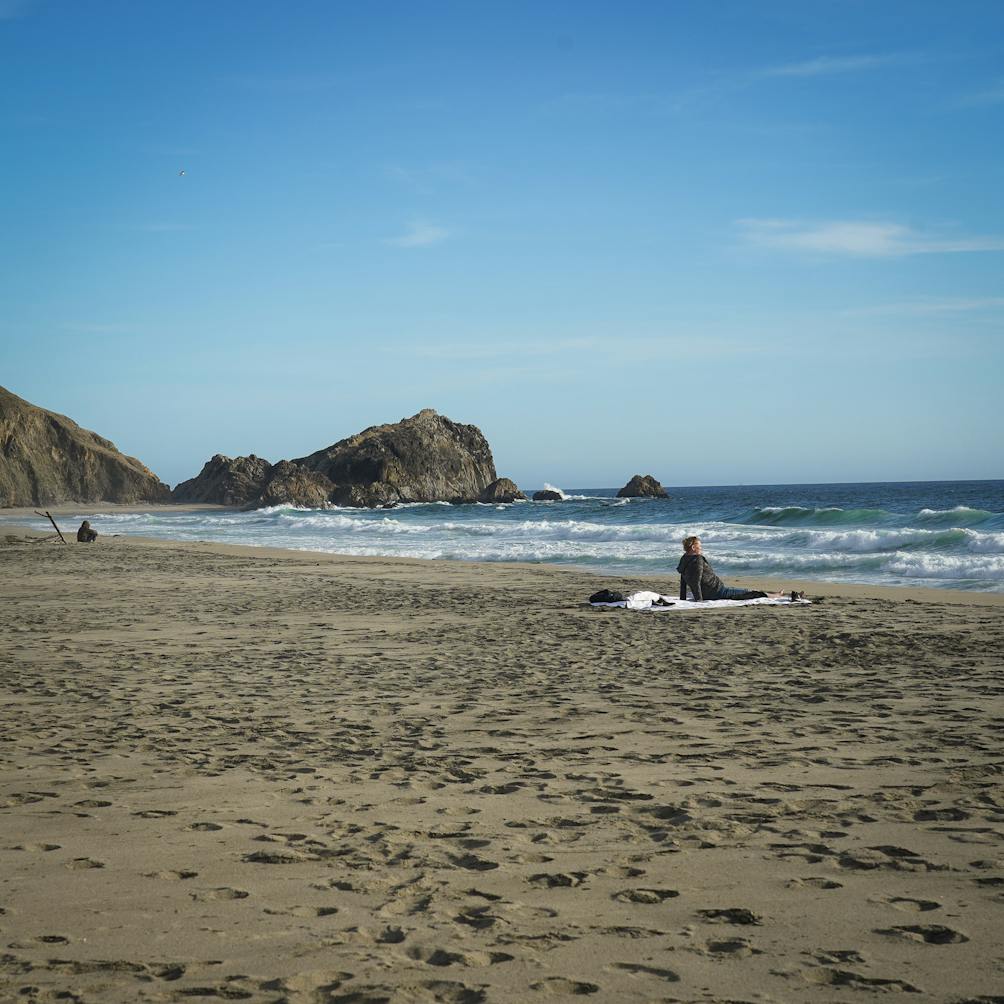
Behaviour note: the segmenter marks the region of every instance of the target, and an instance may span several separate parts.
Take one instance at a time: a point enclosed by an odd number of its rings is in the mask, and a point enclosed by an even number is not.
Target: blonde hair
[[[683,547],[685,552],[689,552],[695,543],[699,541],[699,536],[688,536],[683,539]]]

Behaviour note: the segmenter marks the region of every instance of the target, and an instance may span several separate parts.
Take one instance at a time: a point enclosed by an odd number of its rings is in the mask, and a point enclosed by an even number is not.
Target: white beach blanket
[[[714,609],[754,605],[810,605],[810,601],[806,599],[793,600],[789,597],[773,598],[768,597],[744,600],[708,600],[702,601],[684,600],[650,591],[639,591],[628,595],[624,601],[605,603],[590,603],[594,607],[622,608],[654,612],[661,611]]]

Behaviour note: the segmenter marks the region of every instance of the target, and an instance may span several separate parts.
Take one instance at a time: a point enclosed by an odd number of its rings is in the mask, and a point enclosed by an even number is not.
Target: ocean
[[[1004,592],[1004,480],[988,481],[733,486],[668,488],[670,499],[616,499],[616,489],[565,489],[563,502],[492,505],[409,504],[390,510],[338,508],[315,510],[279,507],[247,512],[207,510],[118,513],[81,506],[77,514],[60,518],[65,532],[87,517],[101,534],[127,534],[174,540],[238,543],[334,553],[480,561],[542,562],[600,573],[665,577],[668,591],[676,588],[676,568],[684,534],[700,534],[705,554],[722,577],[793,579]],[[4,516],[0,524],[26,523],[26,519]],[[49,529],[46,519],[30,521],[39,530]]]

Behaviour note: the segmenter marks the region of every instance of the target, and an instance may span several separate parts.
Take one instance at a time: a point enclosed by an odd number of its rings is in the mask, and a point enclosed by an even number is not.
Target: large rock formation
[[[139,461],[120,453],[112,442],[79,426],[69,418],[33,405],[0,387],[0,507],[48,505],[63,502],[105,502],[126,503],[170,501],[170,489]]]
[[[197,476],[177,485],[172,494],[173,501],[181,503],[206,503],[240,507],[256,504],[261,496],[266,481],[273,467],[268,461],[251,454],[245,457],[231,458],[217,453],[204,466]]]
[[[416,415],[394,424],[375,426],[293,462],[327,477],[335,486],[329,500],[339,505],[376,506],[392,502],[477,501],[483,491],[497,476],[490,448],[484,436],[475,426],[458,424],[430,409],[424,409]]]
[[[276,505],[322,507],[330,503],[345,506],[374,507],[403,502],[472,502],[480,500],[507,501],[524,497],[509,479],[497,479],[490,447],[477,427],[454,423],[429,408],[399,423],[373,427],[304,458],[272,464],[255,456],[233,458],[217,455],[207,462],[198,476],[175,487],[174,501],[215,503],[248,508]]]
[[[281,505],[292,505],[318,508],[326,505],[335,487],[326,477],[285,459],[274,465],[254,454],[233,458],[218,454],[206,462],[198,476],[175,486],[173,500],[180,503],[205,503],[247,508]]]
[[[259,497],[256,501],[256,506],[267,506],[290,505],[312,508],[322,508],[328,504],[335,487],[323,474],[308,470],[290,461],[283,460],[274,465],[269,473]]]
[[[494,481],[484,489],[479,497],[479,501],[483,503],[511,503],[517,501],[526,501],[527,497],[512,480],[504,477]]]
[[[641,498],[645,497],[658,498],[668,498],[668,495],[659,482],[650,475],[643,476],[635,475],[617,494],[617,498]]]
[[[561,501],[565,498],[560,492],[550,489],[543,489],[535,492],[532,497],[532,501]]]

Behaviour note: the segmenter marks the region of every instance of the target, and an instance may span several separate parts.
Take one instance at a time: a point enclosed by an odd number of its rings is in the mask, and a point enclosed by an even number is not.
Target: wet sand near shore
[[[110,1001],[498,1002],[557,1001],[816,1001],[871,999],[876,991],[942,1001],[992,1000],[1004,982],[1003,595],[808,585],[820,605],[651,614],[589,608],[583,602],[594,589],[654,585],[539,566],[360,558],[120,537],[66,546],[8,527],[0,535],[0,999]]]

